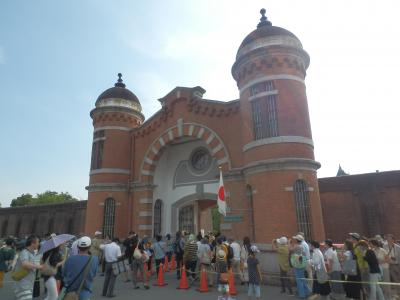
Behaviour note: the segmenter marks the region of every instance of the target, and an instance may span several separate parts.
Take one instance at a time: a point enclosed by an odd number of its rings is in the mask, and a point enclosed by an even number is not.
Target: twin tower
[[[228,102],[203,99],[205,91],[202,87],[177,87],[160,100],[161,109],[145,122],[139,99],[123,84],[120,73],[117,84],[99,96],[91,113],[94,127],[93,144],[86,223],[86,232],[91,235],[98,229],[106,235],[124,237],[131,229],[143,236],[171,233],[182,229],[195,232],[204,230],[221,230],[225,235],[240,239],[247,235],[256,243],[268,243],[272,239],[283,235],[290,236],[302,231],[307,238],[323,239],[325,235],[316,172],[321,165],[314,160],[314,155],[305,84],[306,71],[309,65],[309,57],[298,38],[288,30],[272,25],[265,16],[265,10],[261,10],[262,17],[256,29],[245,38],[239,48],[231,71],[239,90],[239,99]],[[216,204],[218,183],[218,167],[222,168],[227,197],[228,215],[220,218],[220,225],[213,217],[213,208]]]

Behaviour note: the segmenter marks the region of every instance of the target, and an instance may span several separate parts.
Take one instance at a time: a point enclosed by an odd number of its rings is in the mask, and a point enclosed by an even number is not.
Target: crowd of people
[[[27,300],[37,296],[39,284],[44,283],[46,300],[66,299],[74,293],[81,300],[91,299],[93,281],[96,275],[104,276],[102,297],[116,297],[115,284],[117,276],[121,275],[126,283],[132,281],[134,289],[143,289],[148,290],[150,277],[158,273],[164,264],[172,261],[176,262],[176,277],[180,280],[185,270],[191,286],[198,279],[202,270],[207,273],[207,283],[209,287],[215,286],[221,294],[229,294],[228,280],[230,273],[234,275],[237,284],[246,285],[249,299],[261,299],[261,286],[264,281],[275,276],[280,279],[281,292],[303,299],[318,297],[322,299],[350,299],[389,300],[400,299],[400,246],[396,243],[392,235],[378,236],[372,239],[365,238],[356,233],[349,233],[348,239],[342,244],[335,244],[329,239],[322,242],[306,241],[303,233],[299,232],[291,238],[281,237],[272,241],[272,250],[276,251],[277,262],[280,271],[279,275],[265,274],[261,271],[262,258],[258,256],[259,250],[256,245],[252,245],[248,236],[239,242],[219,234],[200,234],[196,235],[180,231],[176,233],[175,237],[156,235],[154,239],[131,232],[122,242],[117,238],[104,237],[98,230],[92,238],[82,235],[74,241],[66,241],[43,253],[40,249],[46,241],[58,236],[54,234],[49,235],[41,242],[39,237],[31,236],[26,239],[24,247],[17,247],[13,239],[7,239],[0,249],[0,287],[3,286],[4,273],[11,270],[11,276],[15,282],[15,295],[17,300]]]
[[[277,251],[278,262],[280,269],[281,292],[293,295],[293,291],[289,274],[294,273],[297,289],[297,296],[303,299],[317,296],[321,299],[350,299],[389,300],[400,299],[400,247],[395,241],[393,235],[389,234],[384,236],[378,235],[370,239],[361,236],[357,233],[349,233],[348,237],[343,244],[333,244],[332,240],[328,239],[322,242],[312,241],[306,242],[303,233],[298,233],[290,239],[283,237],[272,241],[273,249]]]

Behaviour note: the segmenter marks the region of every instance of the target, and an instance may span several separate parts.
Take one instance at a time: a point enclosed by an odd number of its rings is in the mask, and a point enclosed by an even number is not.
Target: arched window
[[[112,198],[107,198],[105,201],[104,209],[103,230],[103,234],[105,237],[108,236],[111,238],[115,237],[114,236],[115,216],[115,200]]]
[[[304,233],[306,241],[312,239],[311,231],[311,227],[310,208],[308,188],[306,182],[303,180],[297,180],[294,185],[294,191],[296,211],[297,217],[298,231]]]
[[[156,200],[154,207],[154,236],[161,234],[162,226],[162,200],[158,199],[159,200]]]

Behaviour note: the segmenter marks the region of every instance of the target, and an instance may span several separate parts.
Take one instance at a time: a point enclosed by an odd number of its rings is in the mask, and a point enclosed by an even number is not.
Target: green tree
[[[10,206],[13,207],[32,205],[45,204],[60,203],[76,201],[79,201],[67,192],[63,192],[59,193],[54,191],[45,191],[45,192],[37,194],[35,198],[30,194],[23,194],[17,198],[13,199]]]
[[[54,191],[46,191],[46,192],[38,194],[37,195],[34,204],[42,204],[59,203],[75,201],[77,201],[77,199],[73,198],[68,192],[64,193],[65,192],[58,193]]]
[[[20,196],[12,200],[10,205],[11,207],[24,206],[32,204],[32,203],[34,199],[32,195],[28,193],[27,194],[23,194]]]

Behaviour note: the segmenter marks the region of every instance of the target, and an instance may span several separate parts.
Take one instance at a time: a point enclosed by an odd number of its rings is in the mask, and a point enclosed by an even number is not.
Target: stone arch
[[[171,127],[166,130],[151,143],[146,152],[141,164],[140,175],[140,181],[152,183],[154,178],[154,173],[157,164],[166,146],[176,140],[183,137],[192,138],[196,140],[203,140],[210,152],[217,160],[218,165],[224,168],[231,169],[231,162],[228,150],[222,140],[217,133],[210,128],[202,124],[190,122],[184,123],[182,119],[178,119],[177,125]]]

